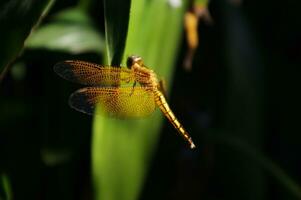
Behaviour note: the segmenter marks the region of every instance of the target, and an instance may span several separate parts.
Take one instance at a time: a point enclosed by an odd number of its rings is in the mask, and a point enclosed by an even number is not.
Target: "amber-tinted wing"
[[[78,111],[88,114],[105,114],[111,117],[122,118],[134,118],[148,116],[154,111],[155,107],[154,94],[145,87],[110,87],[112,88],[104,87],[86,87],[78,90],[71,95],[69,101],[70,106]],[[99,106],[96,111],[95,109],[97,104]]]
[[[134,77],[129,69],[125,68],[116,67],[108,66],[103,66],[96,64],[88,62],[73,60],[69,60],[71,61],[66,61],[58,63],[54,66],[54,71],[59,75],[65,79],[74,82],[86,85],[94,85],[103,86],[118,85],[124,83],[134,82]]]

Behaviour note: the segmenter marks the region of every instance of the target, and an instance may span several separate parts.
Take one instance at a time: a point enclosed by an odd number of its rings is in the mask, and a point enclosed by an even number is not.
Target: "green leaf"
[[[94,120],[92,152],[94,187],[96,194],[96,199],[125,200],[133,200],[138,198],[147,172],[149,163],[157,143],[163,118],[161,113],[157,110],[153,115],[145,119],[133,120],[122,120],[107,118],[100,116],[95,116]],[[170,6],[167,1],[157,0],[150,1],[144,0],[133,0],[131,6],[129,28],[126,43],[125,52],[123,56],[123,65],[125,65],[127,56],[134,54],[141,56],[148,67],[158,73],[158,77],[163,77],[168,81],[172,78],[173,68],[182,31],[182,20],[185,8],[183,4],[181,7],[175,8]],[[111,44],[116,44],[115,39],[114,33],[107,32],[109,38],[107,41],[109,47],[108,52],[111,48],[114,53],[117,47]],[[112,9],[105,12],[114,12],[114,14],[120,14]],[[113,1],[118,8],[120,1]],[[116,27],[115,33],[119,32],[118,26],[113,26]],[[121,37],[117,37],[117,42],[120,38]],[[123,31],[123,25],[120,29]],[[176,137],[172,135],[169,137]]]
[[[194,3],[200,5],[206,6],[207,7],[209,3],[209,0],[195,0]]]
[[[110,61],[112,65],[116,65],[120,64],[124,50],[127,35],[129,18],[131,0],[104,0],[105,23],[106,38],[107,50],[107,57],[108,61]]]
[[[43,48],[53,50],[57,50],[66,52],[74,54],[85,53],[89,52],[102,53],[104,48],[104,41],[102,35],[94,28],[92,23],[90,19],[86,13],[80,9],[72,8],[61,12],[55,16],[53,22],[43,26],[34,32],[29,38],[26,43],[26,48]]]
[[[21,52],[23,48],[24,42],[34,27],[39,21],[43,14],[45,15],[45,10],[48,11],[51,6],[54,2],[54,0],[28,1],[18,0],[13,1],[6,1],[5,3],[1,3],[0,8],[0,25],[1,39],[0,60],[0,81],[2,80],[5,74],[9,67],[10,63],[12,63]]]

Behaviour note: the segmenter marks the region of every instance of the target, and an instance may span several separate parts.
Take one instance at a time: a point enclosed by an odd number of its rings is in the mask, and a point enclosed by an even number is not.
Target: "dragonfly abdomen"
[[[175,128],[181,135],[189,144],[191,149],[195,148],[196,147],[192,140],[191,136],[188,133],[184,128],[177,118],[176,118],[174,114],[170,108],[164,96],[159,90],[155,91],[155,99],[156,103],[160,109],[167,118],[172,124]]]

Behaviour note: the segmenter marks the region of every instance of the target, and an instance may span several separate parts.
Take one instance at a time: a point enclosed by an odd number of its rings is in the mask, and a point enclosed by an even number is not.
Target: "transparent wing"
[[[136,87],[132,88],[124,87],[126,88],[118,87],[120,88],[114,87],[110,88],[106,87],[86,87],[78,90],[71,95],[69,101],[70,106],[78,111],[88,114],[105,114],[111,117],[120,118],[134,118],[148,116],[154,111],[155,107],[154,95],[152,91],[149,90],[145,87]],[[97,112],[95,109],[96,105],[98,105]]]
[[[100,86],[104,86],[117,85],[124,83],[134,82],[134,76],[132,76],[131,70],[124,68],[108,66],[103,66],[92,63],[81,61],[73,60],[69,60],[71,61],[66,61],[58,63],[54,66],[54,71],[59,75],[65,79],[74,82],[86,85]]]

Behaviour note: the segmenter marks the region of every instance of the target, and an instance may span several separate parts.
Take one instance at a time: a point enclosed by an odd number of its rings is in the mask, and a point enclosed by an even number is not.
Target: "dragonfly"
[[[157,77],[156,73],[152,70],[145,66],[141,56],[128,56],[127,63],[127,68],[123,67],[105,66],[83,61],[75,60],[69,60],[58,63],[54,66],[54,71],[63,78],[69,81],[82,84],[87,86],[76,91],[69,96],[69,105],[74,109],[80,112],[91,115],[96,114],[104,114],[111,117],[122,119],[147,117],[152,114],[155,110],[158,107],[174,127],[188,143],[192,150],[196,147],[191,137],[176,117],[170,108],[165,97],[164,87],[162,83]],[[99,106],[102,109],[95,109]]]

